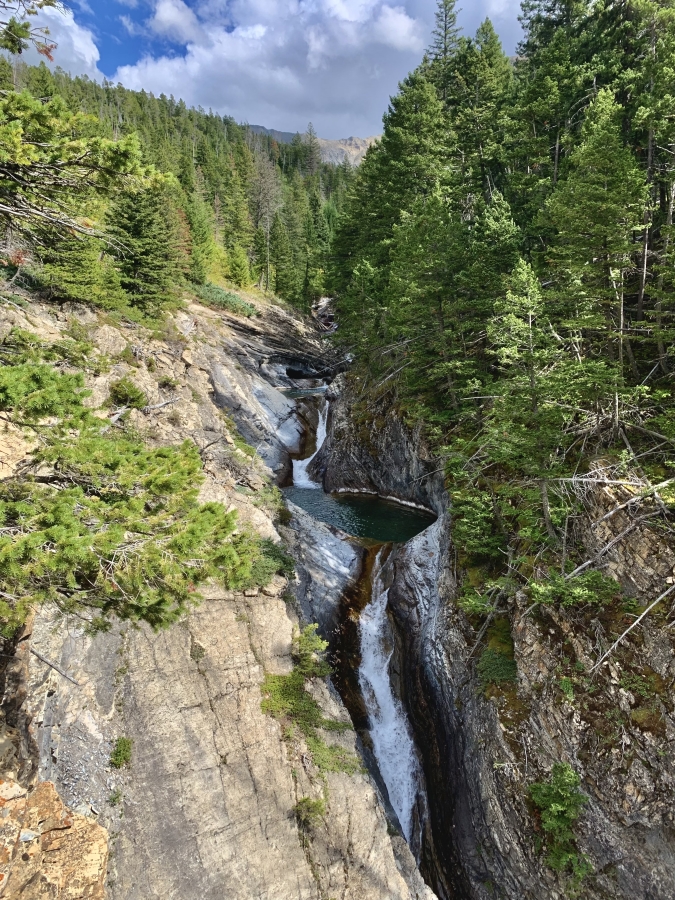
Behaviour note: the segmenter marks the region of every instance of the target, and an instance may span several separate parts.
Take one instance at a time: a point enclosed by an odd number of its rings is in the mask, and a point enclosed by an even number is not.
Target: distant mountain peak
[[[321,147],[322,158],[324,162],[339,164],[347,158],[353,166],[357,166],[363,159],[369,147],[379,139],[379,135],[364,138],[353,136],[342,139],[332,140],[317,138]],[[291,143],[296,133],[275,130],[257,125],[248,125],[249,130],[257,134],[265,134],[271,137],[279,143]]]

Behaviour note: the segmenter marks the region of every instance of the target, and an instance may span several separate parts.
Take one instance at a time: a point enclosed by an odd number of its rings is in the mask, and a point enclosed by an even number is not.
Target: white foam
[[[374,751],[382,778],[387,788],[390,802],[397,816],[406,840],[410,843],[412,831],[412,813],[419,785],[418,761],[408,721],[404,709],[392,690],[389,673],[389,665],[393,651],[387,644],[387,606],[388,594],[381,577],[381,550],[375,562],[371,601],[361,613],[359,627],[361,650],[361,665],[359,671],[359,681],[370,722],[370,731]]]
[[[319,420],[316,437],[316,450],[314,454],[305,460],[293,460],[293,482],[296,487],[320,489],[321,484],[310,479],[307,473],[307,468],[319,451],[325,441],[327,433],[327,426],[328,404],[327,402],[321,406],[319,413]]]

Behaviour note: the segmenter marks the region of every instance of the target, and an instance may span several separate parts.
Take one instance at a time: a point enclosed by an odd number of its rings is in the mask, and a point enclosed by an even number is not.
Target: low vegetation
[[[207,284],[196,287],[195,292],[201,301],[209,305],[225,309],[240,316],[250,317],[256,315],[256,308],[231,291],[228,291],[218,286],[208,282]]]
[[[338,746],[327,744],[319,734],[320,730],[342,732],[351,728],[349,724],[335,721],[324,716],[318,704],[306,689],[307,682],[315,678],[322,678],[330,674],[330,668],[324,657],[328,644],[317,635],[317,624],[311,624],[295,635],[293,645],[294,670],[288,675],[266,675],[261,688],[263,696],[261,707],[263,711],[281,721],[285,726],[287,735],[292,736],[297,729],[303,737],[312,756],[313,761],[321,774],[340,771],[353,774],[361,769],[360,761],[354,754]]]
[[[110,756],[110,765],[114,768],[119,769],[130,766],[132,755],[133,742],[129,737],[122,736],[117,738]],[[117,797],[117,793],[115,793],[113,796]]]
[[[578,883],[591,872],[590,863],[576,850],[574,827],[587,801],[586,796],[579,790],[580,776],[566,763],[556,763],[553,767],[549,778],[543,782],[532,784],[529,789],[530,796],[540,816],[541,827],[544,832],[547,852],[546,863],[556,871],[571,873],[573,880]]]

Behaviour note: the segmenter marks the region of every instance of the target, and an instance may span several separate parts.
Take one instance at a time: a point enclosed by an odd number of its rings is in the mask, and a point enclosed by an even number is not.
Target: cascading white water
[[[393,651],[386,639],[388,621],[386,612],[388,596],[381,577],[381,550],[377,557],[373,572],[371,601],[361,613],[359,625],[361,652],[361,663],[359,671],[359,681],[370,722],[370,733],[381,776],[387,788],[390,802],[397,816],[406,840],[410,842],[412,834],[412,813],[419,785],[418,761],[408,721],[402,705],[394,695],[389,677],[389,665]]]
[[[321,484],[310,479],[307,473],[307,468],[309,464],[314,458],[321,448],[326,438],[327,427],[328,404],[326,401],[322,406],[319,412],[319,419],[316,437],[316,450],[314,454],[305,460],[293,460],[293,482],[296,487],[320,489]]]

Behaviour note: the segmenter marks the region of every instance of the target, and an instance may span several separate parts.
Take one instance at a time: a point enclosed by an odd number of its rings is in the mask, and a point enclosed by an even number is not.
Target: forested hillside
[[[42,34],[12,19],[0,23],[0,45],[12,54],[0,57],[0,214],[4,235],[0,258],[6,277],[0,296],[4,308],[28,309],[33,301],[48,302],[56,314],[67,301],[83,304],[118,324],[162,332],[167,313],[194,299],[250,318],[258,310],[230,287],[256,288],[305,308],[322,293],[328,244],[353,170],[323,164],[314,129],[285,147],[214,114],[188,108],[181,102],[52,72],[45,65],[26,67],[19,55],[31,42],[49,56]],[[161,626],[172,622],[197,598],[196,588],[211,576],[234,588],[266,581],[284,559],[219,503],[198,504],[197,495],[204,478],[201,456],[193,443],[159,447],[127,423],[131,411],[148,408],[148,396],[126,375],[113,383],[101,409],[94,413],[84,382],[108,370],[115,362],[101,353],[76,321],[63,339],[48,339],[22,327],[3,328],[0,344],[0,417],[6,439],[27,441],[33,455],[21,471],[10,472],[0,487],[0,632],[10,638],[35,606],[47,601],[99,628],[107,628],[113,615]],[[132,370],[140,364],[128,347],[124,359]],[[0,11],[15,11],[18,4],[0,2]],[[169,378],[162,389],[177,387]]]
[[[4,117],[9,128],[38,127],[46,117],[53,132],[75,127],[78,139],[119,142],[126,146],[128,174],[133,175],[120,194],[118,182],[111,198],[94,197],[75,183],[49,198],[56,205],[63,203],[79,234],[54,235],[43,229],[23,236],[7,252],[25,254],[34,278],[56,298],[85,300],[107,308],[126,306],[151,314],[174,300],[181,282],[210,298],[218,295],[200,290],[207,282],[227,280],[242,287],[255,284],[305,308],[323,292],[326,251],[352,171],[350,165],[323,165],[318,140],[310,124],[307,134],[283,145],[264,135],[256,135],[226,117],[189,108],[182,101],[70,76],[58,69],[53,75],[44,63],[35,68],[4,57],[0,60],[0,90],[6,91]]]
[[[507,58],[488,19],[471,39],[458,34],[454,0],[439,0],[434,42],[418,69],[404,80],[385,117],[383,138],[362,163],[333,245],[332,288],[339,298],[342,338],[357,356],[361,390],[395,402],[410,422],[421,422],[442,459],[453,497],[455,539],[461,558],[472,572],[463,603],[472,612],[490,612],[495,598],[526,587],[534,601],[599,602],[616,594],[617,585],[579,556],[571,532],[589,486],[633,484],[636,494],[631,507],[670,533],[675,459],[673,210],[675,202],[675,5],[669,0],[525,0],[521,11],[525,34],[515,60]]]

